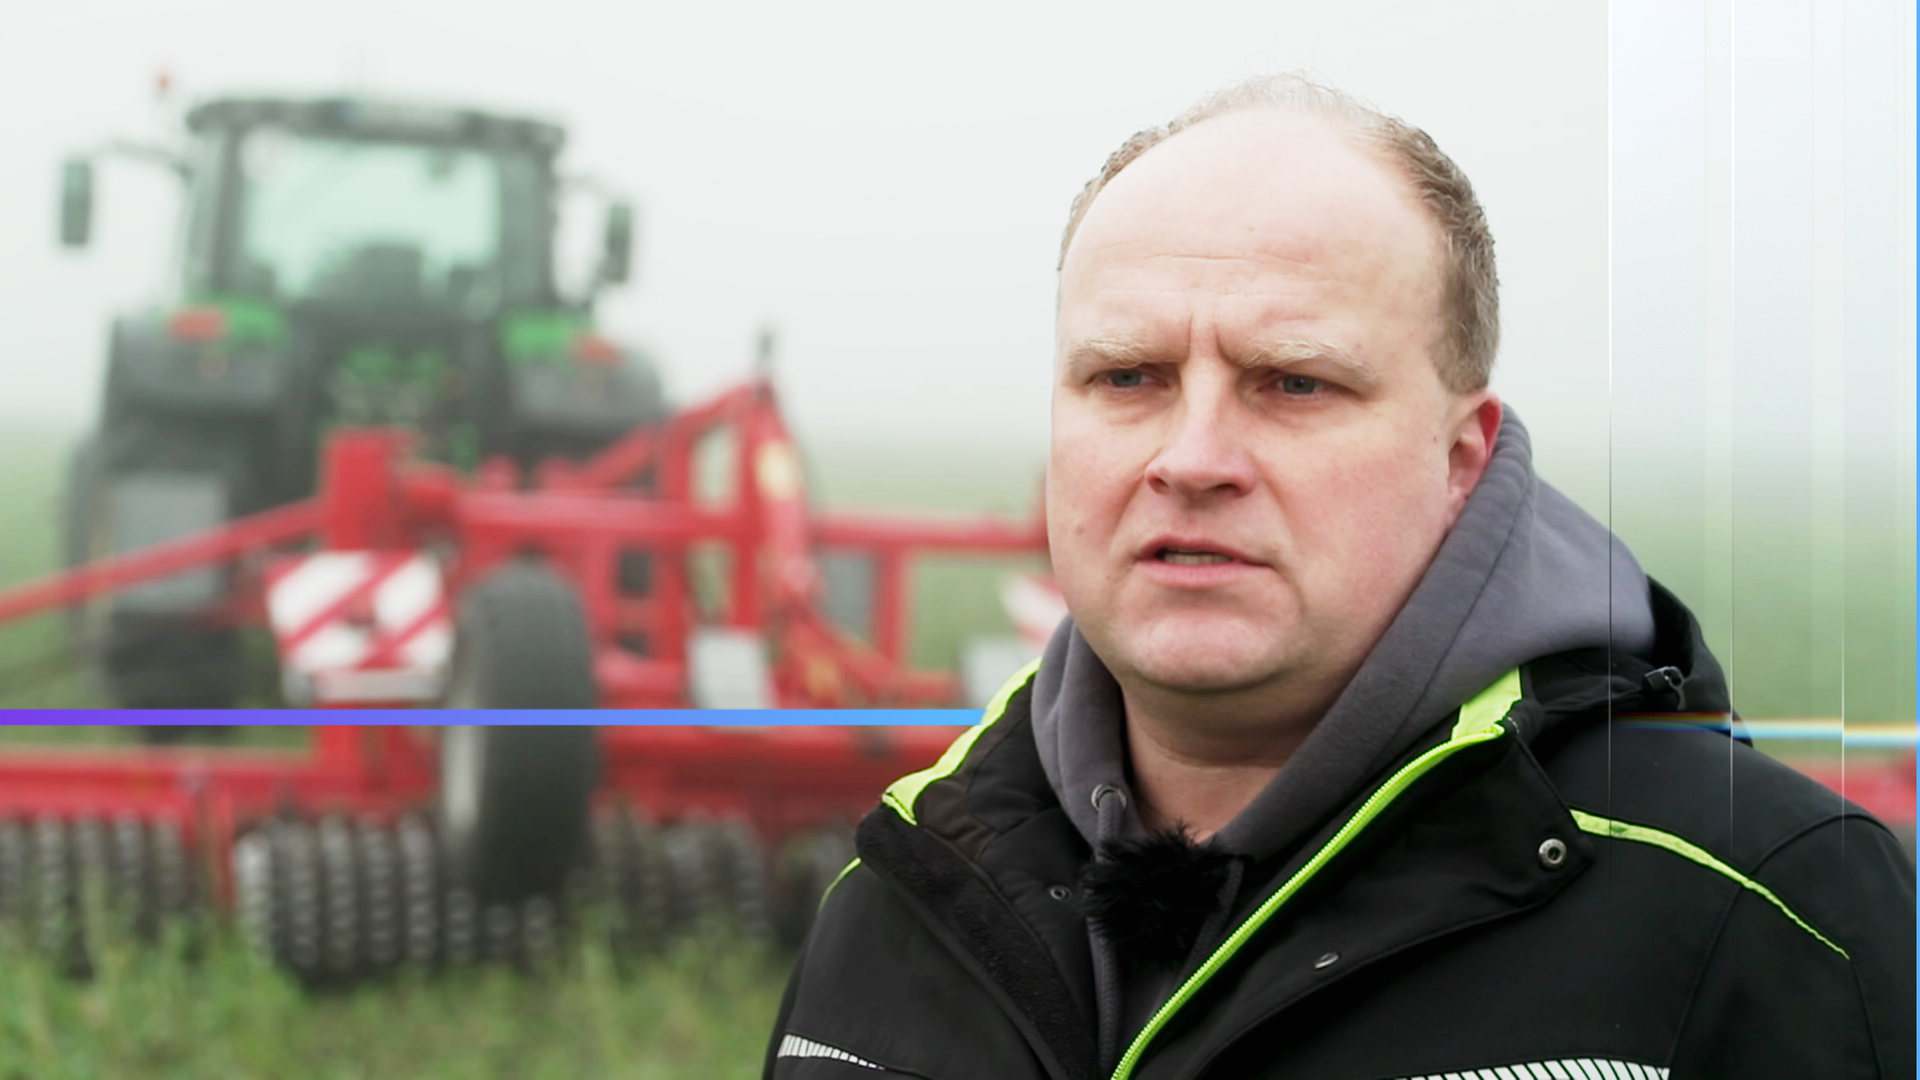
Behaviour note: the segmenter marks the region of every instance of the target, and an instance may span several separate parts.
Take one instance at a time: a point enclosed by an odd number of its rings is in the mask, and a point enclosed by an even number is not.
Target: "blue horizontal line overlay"
[[[1679,720],[1632,719],[1623,721],[1623,727],[1640,730],[1709,731],[1725,734],[1743,734],[1759,740],[1825,742],[1864,747],[1909,747],[1920,741],[1920,730],[1909,724],[1876,722],[1848,723],[1826,720],[1742,720],[1732,726],[1723,720]]]
[[[528,725],[667,726],[969,726],[979,721],[980,711],[963,709],[667,710],[487,710],[383,709],[297,710],[279,709],[227,710],[52,710],[0,709],[0,724],[169,726],[176,725],[248,725],[271,726],[310,725]]]

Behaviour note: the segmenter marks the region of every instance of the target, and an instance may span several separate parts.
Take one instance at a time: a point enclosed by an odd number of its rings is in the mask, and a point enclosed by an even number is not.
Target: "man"
[[[1710,727],[1647,721],[1648,713],[1727,714],[1727,686],[1691,615],[1598,523],[1532,474],[1526,431],[1486,387],[1498,337],[1492,241],[1469,182],[1423,133],[1299,79],[1237,86],[1122,147],[1076,203],[1062,252],[1047,510],[1053,563],[1073,618],[935,767],[897,782],[859,829],[859,859],[826,899],[782,1008],[768,1059],[768,1077],[1321,1077],[1357,1080],[1416,1077],[1913,1077],[1914,870],[1894,839],[1861,811]]]

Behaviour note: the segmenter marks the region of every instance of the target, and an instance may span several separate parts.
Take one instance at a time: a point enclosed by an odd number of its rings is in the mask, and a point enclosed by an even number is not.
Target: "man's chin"
[[[1158,648],[1145,644],[1129,658],[1128,666],[1137,678],[1164,692],[1200,695],[1228,694],[1255,688],[1269,683],[1281,674],[1285,666],[1269,649],[1256,654],[1223,648],[1209,649],[1198,643],[1184,642],[1177,645]]]
[[[1298,625],[1263,612],[1264,617],[1252,617],[1242,612],[1149,612],[1123,610],[1077,620],[1082,633],[1103,661],[1123,682],[1133,678],[1168,692],[1208,695],[1234,692],[1267,684],[1295,665]]]

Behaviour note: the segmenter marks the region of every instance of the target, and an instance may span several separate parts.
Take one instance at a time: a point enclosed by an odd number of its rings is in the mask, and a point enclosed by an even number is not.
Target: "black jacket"
[[[1656,644],[1644,659],[1580,649],[1522,666],[1515,701],[1496,686],[1476,700],[1491,712],[1446,718],[1301,843],[1248,865],[1230,916],[1144,1031],[1130,1033],[1114,1077],[1275,1077],[1338,1080],[1438,1077],[1913,1078],[1915,1069],[1915,870],[1895,838],[1856,806],[1688,715],[1727,713],[1726,683],[1684,607],[1653,585]],[[764,1074],[775,1080],[877,1077],[1081,1080],[1099,1076],[1092,964],[1079,880],[1092,854],[1047,781],[1033,740],[1030,671],[940,764],[897,785],[858,829],[859,861],[826,899],[783,1003]]]

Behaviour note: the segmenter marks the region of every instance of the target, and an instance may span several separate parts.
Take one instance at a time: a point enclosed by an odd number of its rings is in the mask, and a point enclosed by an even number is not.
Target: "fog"
[[[1171,10],[1163,4],[970,4],[941,14],[889,4],[701,5],[347,3],[322,6],[219,3],[15,5],[0,43],[0,89],[11,106],[9,167],[0,176],[0,296],[10,331],[0,418],[52,417],[78,424],[92,416],[110,314],[162,298],[178,203],[174,181],[156,168],[118,160],[101,167],[94,247],[70,253],[55,244],[58,163],[73,152],[163,129],[154,76],[171,73],[174,105],[226,92],[341,92],[478,104],[561,119],[571,128],[566,164],[636,198],[641,218],[636,281],[602,302],[604,324],[659,355],[676,399],[690,399],[744,373],[762,324],[778,329],[778,378],[802,438],[1025,447],[1037,458],[1044,448],[1055,253],[1069,201],[1119,142],[1225,81],[1270,70],[1307,69],[1427,128],[1470,173],[1487,203],[1499,245],[1507,318],[1501,381],[1554,444],[1604,440],[1607,204],[1607,24],[1604,4],[1214,3]],[[592,227],[590,199],[573,218]]]
[[[116,160],[101,168],[93,247],[69,252],[55,244],[59,162],[112,138],[163,134],[186,102],[230,92],[340,93],[482,105],[566,122],[566,169],[633,196],[641,213],[636,280],[600,304],[602,325],[658,356],[673,398],[686,402],[745,374],[762,326],[777,331],[776,376],[802,445],[887,449],[960,472],[989,460],[1038,470],[1045,449],[1054,263],[1069,200],[1124,138],[1238,76],[1304,69],[1427,129],[1475,180],[1497,239],[1505,336],[1494,385],[1530,424],[1540,470],[1617,528],[1705,614],[1713,641],[1735,642],[1734,596],[1777,588],[1802,631],[1845,627],[1869,589],[1888,657],[1911,671],[1915,286],[1913,8],[1896,0],[1559,3],[1294,2],[969,4],[939,8],[873,3],[623,5],[564,0],[538,5],[346,0],[326,5],[125,2],[12,4],[0,23],[0,101],[7,102],[7,167],[0,171],[0,427],[75,432],[92,418],[112,313],[164,301],[178,205],[175,181],[156,168]],[[569,206],[572,278],[583,277],[598,206]],[[1852,664],[1824,654],[1790,660],[1843,671]]]

